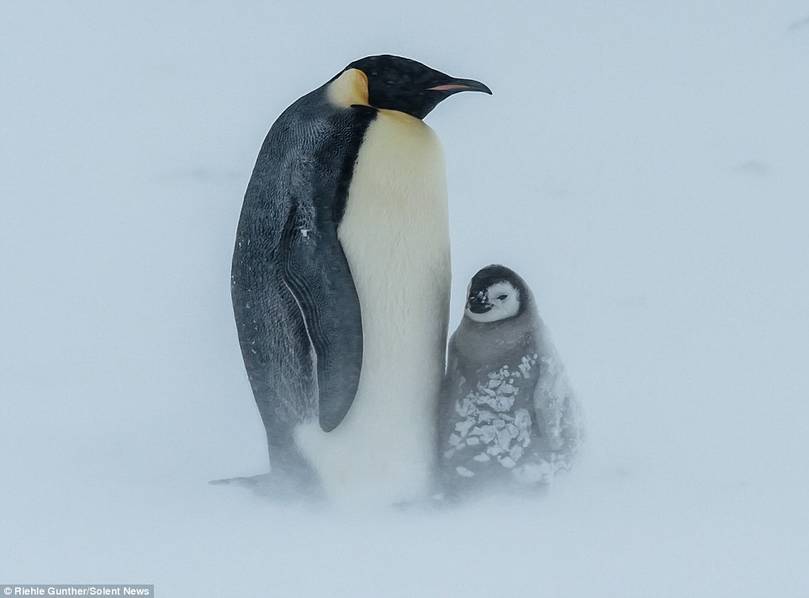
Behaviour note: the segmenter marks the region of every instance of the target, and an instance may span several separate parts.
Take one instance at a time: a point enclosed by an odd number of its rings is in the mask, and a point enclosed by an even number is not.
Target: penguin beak
[[[469,297],[468,308],[472,313],[479,314],[486,313],[492,308],[492,304],[488,302],[488,297],[486,293],[482,291]]]
[[[478,81],[470,79],[463,79],[449,78],[447,81],[428,88],[427,91],[433,91],[442,92],[448,95],[464,91],[477,91],[492,95],[492,92],[488,86]]]

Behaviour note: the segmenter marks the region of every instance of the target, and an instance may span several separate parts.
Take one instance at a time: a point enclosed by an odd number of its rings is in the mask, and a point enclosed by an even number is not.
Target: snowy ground
[[[806,368],[809,290],[809,4],[788,0],[762,3],[656,2],[329,4],[254,2],[48,2],[5,1],[0,7],[0,397],[0,582],[155,583],[158,596],[332,596],[799,597],[809,595],[809,379]],[[588,414],[589,447],[579,467],[538,503],[494,500],[446,512],[345,513],[270,505],[235,489],[206,486],[207,479],[264,471],[264,437],[239,358],[228,295],[229,258],[241,199],[257,150],[270,123],[286,105],[359,56],[386,51],[411,56],[456,75],[481,79],[496,95],[466,95],[446,101],[428,120],[444,141],[450,185],[457,321],[465,280],[481,265],[499,260],[529,279]]]

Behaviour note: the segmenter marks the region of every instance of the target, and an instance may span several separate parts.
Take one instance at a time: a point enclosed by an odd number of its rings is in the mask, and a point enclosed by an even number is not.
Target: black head
[[[478,271],[472,279],[468,289],[465,316],[476,322],[494,322],[518,316],[524,312],[530,300],[530,293],[524,280],[511,269],[499,265],[490,265]]]
[[[437,104],[448,97],[462,91],[479,91],[489,94],[493,92],[485,85],[475,80],[454,78],[411,59],[389,55],[370,56],[353,62],[346,69],[357,69],[363,72],[368,80],[368,103],[375,107],[400,111],[421,119],[434,109]]]

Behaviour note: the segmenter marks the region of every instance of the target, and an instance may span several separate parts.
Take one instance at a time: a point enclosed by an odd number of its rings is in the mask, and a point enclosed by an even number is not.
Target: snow
[[[412,2],[405,8],[367,3],[312,6],[263,2],[37,3],[11,0],[0,7],[0,199],[0,398],[0,545],[0,582],[154,583],[160,596],[444,596],[797,597],[809,594],[809,377],[806,373],[809,152],[806,4],[793,0],[745,5],[697,2],[535,3]],[[522,274],[531,286],[585,410],[588,435],[582,461],[539,500],[493,498],[454,509],[357,512],[268,503],[240,489],[206,485],[207,480],[264,471],[264,436],[240,360],[228,295],[229,265],[241,198],[266,129],[285,106],[359,56],[387,51],[417,58],[451,74],[485,81],[495,95],[459,94],[427,118],[442,140],[447,158],[454,264],[453,329],[468,278],[483,264],[504,263]]]

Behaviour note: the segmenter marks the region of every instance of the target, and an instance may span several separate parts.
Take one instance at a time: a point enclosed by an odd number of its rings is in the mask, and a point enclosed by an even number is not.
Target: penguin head
[[[343,73],[355,69],[362,72],[367,79],[367,92],[368,104],[377,108],[400,111],[421,119],[431,112],[440,102],[450,96],[463,91],[480,91],[491,95],[491,90],[483,83],[470,79],[461,79],[452,77],[411,59],[390,55],[379,55],[364,58],[354,61],[344,69]]]
[[[470,282],[467,294],[467,301],[465,309],[465,317],[475,322],[484,323],[496,322],[519,316],[523,311],[530,295],[526,285],[522,278],[510,269],[499,265],[490,265],[477,272]]]

